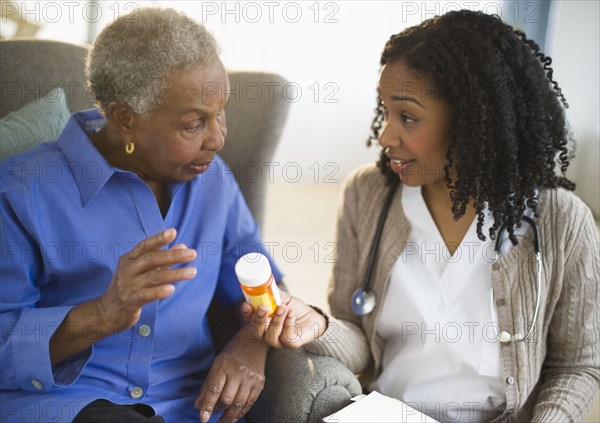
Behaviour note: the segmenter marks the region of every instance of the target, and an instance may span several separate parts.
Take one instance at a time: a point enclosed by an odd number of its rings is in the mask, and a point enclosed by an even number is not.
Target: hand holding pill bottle
[[[235,271],[246,299],[256,311],[261,304],[267,311],[270,318],[281,303],[280,294],[272,273],[269,261],[263,254],[257,253],[249,253],[240,258],[235,265]]]

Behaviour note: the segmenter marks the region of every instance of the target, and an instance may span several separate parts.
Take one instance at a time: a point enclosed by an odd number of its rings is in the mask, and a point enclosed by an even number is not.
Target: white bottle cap
[[[271,268],[268,259],[263,254],[257,253],[249,253],[240,258],[235,265],[235,271],[240,283],[246,286],[253,287],[259,286],[268,281],[271,276]]]

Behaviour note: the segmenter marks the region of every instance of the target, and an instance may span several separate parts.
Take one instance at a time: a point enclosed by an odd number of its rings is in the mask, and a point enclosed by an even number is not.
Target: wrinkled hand
[[[247,413],[258,397],[264,386],[265,381],[264,370],[268,347],[261,339],[254,337],[249,338],[242,335],[243,331],[235,337],[215,359],[204,382],[199,395],[195,402],[195,407],[200,410],[200,418],[202,422],[207,422],[214,411],[225,411],[218,422],[235,422]],[[219,403],[221,409],[216,408]]]
[[[196,256],[196,250],[187,248],[183,243],[166,250],[160,249],[175,240],[176,232],[173,228],[149,237],[140,242],[132,251],[120,257],[118,265],[110,285],[104,295],[98,299],[96,310],[99,320],[108,331],[116,333],[126,329],[136,324],[140,317],[142,307],[147,303],[165,298],[171,295],[175,290],[173,283],[193,278],[196,274],[196,268],[188,267],[169,269],[173,265],[192,261]]]
[[[286,348],[297,349],[322,335],[326,329],[327,322],[324,316],[298,298],[291,295],[284,291],[280,291],[282,303],[270,319],[262,305],[256,311],[248,302],[242,303],[241,314],[245,321],[250,323],[269,346],[276,348]]]

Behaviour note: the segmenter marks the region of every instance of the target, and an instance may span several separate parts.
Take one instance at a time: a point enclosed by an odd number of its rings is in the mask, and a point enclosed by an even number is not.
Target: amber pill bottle
[[[241,257],[237,262],[235,266],[235,271],[246,299],[252,305],[255,310],[261,305],[265,307],[269,316],[273,315],[277,307],[281,302],[280,294],[272,273],[269,261],[263,254],[257,253],[250,253]]]

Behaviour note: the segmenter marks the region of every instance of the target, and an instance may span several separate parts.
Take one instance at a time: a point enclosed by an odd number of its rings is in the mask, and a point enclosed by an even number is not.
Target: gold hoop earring
[[[125,150],[127,154],[132,154],[134,152],[135,148],[133,141],[125,146]]]

